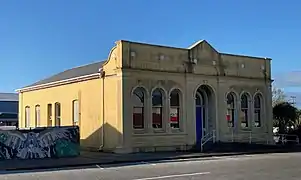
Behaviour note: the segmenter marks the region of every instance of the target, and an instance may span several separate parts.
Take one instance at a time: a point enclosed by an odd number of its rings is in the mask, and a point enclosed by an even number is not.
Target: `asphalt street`
[[[44,180],[52,179],[69,180],[150,180],[230,180],[265,180],[269,179],[286,180],[301,180],[301,153],[287,153],[285,154],[247,155],[227,157],[218,157],[211,159],[201,159],[179,160],[172,162],[168,161],[164,162],[155,162],[117,165],[113,166],[103,166],[83,167],[76,169],[54,169],[45,171],[8,172],[6,173],[2,172],[0,179],[15,180],[37,180],[35,179]]]

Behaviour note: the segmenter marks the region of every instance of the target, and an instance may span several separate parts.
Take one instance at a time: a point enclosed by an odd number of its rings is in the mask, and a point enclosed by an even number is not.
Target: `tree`
[[[299,109],[298,108],[297,113],[298,116],[295,122],[295,126],[297,127],[301,127],[301,110]]]
[[[281,89],[274,87],[273,86],[272,93],[272,105],[273,107],[277,104],[279,103],[286,102],[286,96],[284,92],[284,91],[281,90]]]
[[[279,127],[279,133],[284,134],[282,133],[287,133],[287,127],[290,126],[294,125],[297,120],[299,117],[298,109],[288,102],[279,102],[281,103],[277,103],[273,108],[274,124],[275,125]]]

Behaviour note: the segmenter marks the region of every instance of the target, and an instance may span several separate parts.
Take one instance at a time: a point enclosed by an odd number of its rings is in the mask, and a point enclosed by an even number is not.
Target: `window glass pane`
[[[234,102],[235,104],[234,100],[234,97],[232,93],[229,93],[227,96],[227,107],[230,108],[234,108]]]
[[[235,110],[233,109],[232,108],[231,113],[232,127],[234,127],[235,117]]]
[[[201,103],[201,99],[199,95],[197,93],[196,96],[196,104],[197,106],[201,106],[202,104]]]
[[[11,113],[18,113],[18,102],[16,101],[0,101],[0,112]]]
[[[240,112],[241,116],[240,114],[241,118],[241,127],[245,128],[248,127],[248,118],[249,114],[248,111],[249,113],[248,108],[248,96],[245,94],[244,93],[241,97],[241,114]]]
[[[143,129],[144,127],[144,108],[142,107],[134,107],[133,110],[133,128],[136,129]]]
[[[248,108],[248,99],[247,95],[243,94],[241,98],[241,108]]]
[[[77,100],[74,100],[73,103],[73,125],[78,125],[79,121],[79,104]]]
[[[139,87],[135,89],[132,96],[133,110],[132,114],[133,126],[134,129],[143,129],[144,127],[144,110],[145,90],[141,87]]]
[[[199,93],[201,94],[201,98],[202,102],[201,100],[202,106],[205,106],[205,102],[206,98],[205,97],[204,92]]]
[[[248,127],[248,109],[242,109],[241,112],[241,127],[246,128],[244,127]]]
[[[255,109],[254,114],[255,112],[255,125],[254,123],[255,127],[260,127],[261,125],[261,113],[260,109]]]
[[[162,94],[160,89],[157,89],[153,91],[152,98],[152,122],[153,128],[160,128],[164,127],[162,125],[163,118],[162,113],[163,107],[162,109],[163,103],[163,99]]]
[[[137,99],[134,104],[137,103],[142,103],[143,105],[144,101],[144,89],[140,87],[139,87],[135,89],[134,93],[133,93],[135,98],[137,98]]]
[[[173,90],[170,95],[170,127],[176,129],[180,128],[180,97],[179,90]]]
[[[153,128],[160,128],[164,127],[162,125],[162,108],[160,107],[153,107],[152,110],[152,122]]]
[[[179,116],[180,118],[179,113],[179,108],[177,107],[171,107],[170,110],[170,126],[173,128],[179,128]]]
[[[38,104],[35,108],[35,125],[36,127],[40,126],[40,107]]]
[[[30,107],[26,107],[25,110],[25,127],[29,127],[30,125]]]
[[[178,94],[177,90],[173,90],[170,96],[170,106],[180,106],[180,105],[179,98],[180,100],[179,96],[179,92]]]
[[[61,107],[60,103],[56,103],[55,106],[55,114],[56,116],[60,116],[61,114]]]
[[[16,113],[0,113],[0,119],[17,119],[18,118],[18,114]]]
[[[261,100],[259,95],[256,95],[254,99],[254,107],[257,108],[261,108]]]
[[[235,119],[235,101],[234,94],[232,93],[228,93],[227,96],[227,110],[226,119],[228,123],[228,127],[234,127],[235,123],[234,125]]]
[[[48,117],[47,117],[48,119],[47,122],[48,120],[47,124],[48,126],[52,126],[52,104],[48,104],[47,107],[47,111]]]
[[[144,106],[144,102],[140,99],[140,97],[135,94],[132,96],[132,102],[135,107],[143,107]]]
[[[60,103],[55,103],[55,124],[56,126],[60,126],[61,124],[61,107]]]
[[[227,109],[227,113],[226,118],[228,123],[228,127],[234,127],[234,119],[235,115],[234,117],[235,113],[234,109]]]
[[[162,106],[163,105],[162,98],[162,94],[160,90],[159,89],[155,89],[157,90],[153,91],[152,98],[152,105],[155,106]]]

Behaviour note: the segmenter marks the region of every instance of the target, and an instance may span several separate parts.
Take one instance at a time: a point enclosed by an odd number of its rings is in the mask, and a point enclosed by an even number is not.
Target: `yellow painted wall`
[[[122,134],[123,130],[121,120],[121,111],[120,113],[121,105],[120,101],[121,103],[120,93],[121,91],[118,84],[122,81],[116,76],[118,75],[115,75],[111,76],[105,77],[104,82],[104,98],[105,104],[104,108],[105,116],[105,134],[104,138],[105,144],[105,149],[110,150],[116,150],[114,149],[122,144]]]
[[[104,91],[104,99],[105,105],[104,109],[105,115],[104,113],[105,119],[105,134],[104,139],[105,143],[105,149],[109,151],[116,151],[116,149],[120,148],[124,145],[123,132],[124,132],[123,125],[122,99],[122,75],[120,69],[122,60],[121,55],[121,45],[120,41],[116,42],[116,46],[112,48],[109,54],[108,59],[103,66],[103,71],[105,75],[103,83]]]
[[[258,137],[267,132],[271,135],[271,122],[272,116],[270,84],[263,79],[263,66],[269,79],[270,75],[270,61],[264,59],[220,54],[206,42],[200,43],[188,51],[188,49],[166,47],[136,43],[125,41],[118,41],[109,54],[108,60],[103,65],[104,78],[95,79],[51,88],[20,93],[19,100],[20,117],[19,122],[20,126],[24,128],[24,115],[26,105],[31,107],[31,126],[34,121],[34,108],[38,103],[41,107],[41,115],[42,125],[47,125],[47,104],[52,102],[54,116],[54,102],[61,102],[61,109],[62,125],[72,125],[72,100],[80,99],[80,115],[81,145],[86,147],[97,148],[104,146],[103,150],[125,152],[133,151],[137,147],[154,147],[194,145],[196,139],[195,128],[195,118],[194,95],[197,88],[202,84],[209,85],[214,90],[215,96],[214,104],[217,111],[212,113],[212,124],[217,131],[217,139],[226,141],[231,131],[225,122],[226,105],[225,96],[227,92],[232,91],[236,92],[238,97],[240,93],[246,91],[253,95],[258,91],[262,93],[265,101],[264,114],[265,121],[262,128],[251,129]],[[148,127],[144,133],[137,134],[132,129],[132,104],[131,100],[132,90],[139,85],[146,88],[147,94],[148,110],[150,112],[151,92],[156,86],[165,89],[165,103],[169,104],[169,94],[173,88],[181,89],[183,102],[182,129],[178,132],[174,132],[168,127],[169,111],[164,112],[166,127],[163,132],[155,133],[151,127],[151,114],[146,112]],[[189,54],[198,60],[189,73],[183,74],[190,69],[187,63]],[[245,133],[240,129],[239,133]]]
[[[35,117],[35,106],[40,104],[41,122],[41,126],[47,126],[47,104],[52,103],[53,124],[54,126],[54,104],[57,102],[61,103],[61,125],[64,126],[73,125],[72,118],[73,113],[72,110],[72,101],[78,99],[79,101],[80,120],[79,125],[80,127],[81,145],[86,147],[97,148],[102,145],[102,135],[101,131],[102,121],[102,86],[101,79],[96,79],[60,86],[38,90],[20,93],[19,96],[19,112],[20,110],[19,119],[19,126],[24,128],[25,124],[25,107],[30,105],[30,127],[34,127]]]
[[[123,115],[122,106],[122,80],[121,71],[117,70],[121,63],[120,52],[121,43],[117,42],[115,47],[111,51],[107,60],[102,67],[105,75],[105,77],[101,77],[91,80],[87,80],[66,85],[62,85],[54,87],[37,90],[22,92],[19,95],[19,127],[25,127],[25,107],[30,106],[30,127],[35,127],[35,106],[40,105],[41,126],[47,126],[48,115],[47,110],[47,106],[50,102],[52,105],[52,125],[55,125],[54,115],[55,103],[58,102],[61,104],[61,125],[66,126],[73,125],[72,118],[73,114],[72,109],[72,101],[79,99],[80,119],[80,124],[81,146],[91,149],[97,149],[101,148],[105,151],[114,151],[117,147],[121,147],[123,143],[123,126],[122,119]]]

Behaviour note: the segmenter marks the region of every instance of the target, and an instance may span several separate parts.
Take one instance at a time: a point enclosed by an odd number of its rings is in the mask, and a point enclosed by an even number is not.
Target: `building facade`
[[[206,41],[200,41],[188,48],[178,48],[120,40],[112,49],[107,60],[67,70],[51,77],[19,90],[20,112],[19,124],[23,127],[73,125],[79,125],[81,133],[81,143],[83,147],[101,149],[105,151],[123,152],[160,151],[168,150],[189,149],[201,144],[204,139],[214,136],[215,141],[233,142],[272,143],[271,64],[269,58],[263,58],[221,53],[216,50]]]
[[[11,126],[18,127],[18,94],[14,93],[0,93],[0,129],[4,127],[5,126]]]

